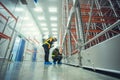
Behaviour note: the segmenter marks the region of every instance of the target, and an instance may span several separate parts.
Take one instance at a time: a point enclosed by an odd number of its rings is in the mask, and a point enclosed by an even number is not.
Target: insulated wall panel
[[[78,54],[75,54],[67,58],[68,61],[67,64],[78,66],[79,64],[79,59]]]
[[[89,48],[84,51],[82,51],[82,63],[83,67],[93,68],[96,69],[108,71],[118,73],[120,73],[120,61],[119,63],[120,59],[120,35],[118,35],[114,37],[109,39],[94,46]]]

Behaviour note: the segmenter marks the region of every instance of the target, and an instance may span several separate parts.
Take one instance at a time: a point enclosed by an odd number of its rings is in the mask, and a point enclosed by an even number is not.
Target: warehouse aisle
[[[93,72],[86,70],[76,67],[65,65],[64,64],[60,65],[45,65],[41,62],[13,62],[15,63],[10,63],[6,66],[6,70],[5,68],[1,70],[4,70],[2,71],[0,76],[0,80],[120,80],[113,77],[108,76],[101,74]]]

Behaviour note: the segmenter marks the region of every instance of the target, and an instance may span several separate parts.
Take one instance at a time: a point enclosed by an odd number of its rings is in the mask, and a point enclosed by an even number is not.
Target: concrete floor
[[[43,62],[16,62],[12,63],[8,63],[8,64],[9,65],[5,64],[4,65],[0,72],[0,80],[120,80],[120,79],[101,74],[90,71],[80,68],[66,65],[62,64],[63,65],[44,65]]]

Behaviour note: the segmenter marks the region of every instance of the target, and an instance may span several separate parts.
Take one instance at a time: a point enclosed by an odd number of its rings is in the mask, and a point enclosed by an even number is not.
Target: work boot
[[[58,62],[58,64],[62,64],[62,62]]]
[[[52,65],[52,63],[50,62],[44,62],[44,64],[48,65]]]
[[[54,60],[53,62],[54,66],[56,63]]]

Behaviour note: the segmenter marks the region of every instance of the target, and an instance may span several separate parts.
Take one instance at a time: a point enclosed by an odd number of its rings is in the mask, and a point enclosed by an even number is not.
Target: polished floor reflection
[[[60,65],[44,65],[43,62],[16,62],[12,63],[8,63],[4,64],[3,65],[0,72],[0,80],[120,80],[120,79],[114,78],[116,77],[112,77],[105,75],[101,74],[86,70],[81,68],[65,65],[64,64]]]

